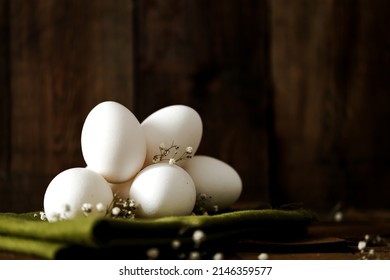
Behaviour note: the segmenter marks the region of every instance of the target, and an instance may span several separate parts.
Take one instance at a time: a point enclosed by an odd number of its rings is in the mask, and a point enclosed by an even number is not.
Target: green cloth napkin
[[[148,250],[152,248],[158,249],[159,258],[173,259],[186,257],[190,251],[197,251],[201,253],[201,257],[207,258],[216,252],[222,252],[234,248],[240,240],[248,239],[257,240],[289,240],[304,236],[308,225],[315,220],[315,215],[311,212],[303,209],[290,210],[263,209],[265,210],[246,210],[229,212],[210,216],[195,216],[167,217],[155,219],[129,219],[101,217],[83,217],[51,223],[45,221],[41,221],[37,213],[16,214],[12,213],[0,213],[0,250],[33,255],[47,259],[146,259]],[[193,240],[193,234],[195,230],[202,230],[206,238],[199,241]],[[172,247],[173,240],[181,246]]]

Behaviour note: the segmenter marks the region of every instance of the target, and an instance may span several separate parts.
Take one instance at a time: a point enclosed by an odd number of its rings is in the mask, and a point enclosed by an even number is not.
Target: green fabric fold
[[[84,217],[52,223],[41,221],[36,213],[17,214],[13,213],[0,213],[0,250],[33,255],[47,259],[143,259],[147,258],[146,251],[151,248],[158,248],[160,253],[159,257],[171,259],[184,256],[187,252],[195,250],[202,251],[205,257],[213,252],[227,250],[234,247],[240,240],[248,239],[257,240],[290,240],[304,236],[308,225],[315,220],[315,215],[311,212],[303,209],[290,210],[263,209],[265,210],[250,210],[236,211],[209,216],[201,216],[167,217],[155,219],[128,219],[101,217]],[[197,229],[204,231],[206,238],[199,244],[193,241],[192,234]],[[180,248],[171,248],[172,240],[178,240],[181,244]]]

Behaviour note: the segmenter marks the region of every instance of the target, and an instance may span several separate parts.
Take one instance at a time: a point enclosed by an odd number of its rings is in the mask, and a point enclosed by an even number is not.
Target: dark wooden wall
[[[22,211],[42,208],[43,194],[50,180],[58,173],[70,167],[85,165],[81,156],[80,143],[81,128],[86,115],[97,103],[108,99],[118,101],[129,107],[133,106],[133,89],[134,85],[133,64],[133,22],[132,15],[133,7],[131,1],[98,1],[56,1],[36,0],[32,1],[16,0],[9,1],[1,0],[1,60],[1,90],[2,102],[1,123],[5,126],[1,130],[1,170],[2,174],[0,191],[1,211]]]
[[[339,203],[362,208],[390,207],[390,160],[390,109],[390,37],[388,33],[390,22],[387,12],[390,4],[386,1],[351,0],[331,1],[279,1],[271,1],[272,51],[272,75],[274,83],[275,127],[278,157],[277,169],[278,191],[286,196],[285,199],[294,201],[303,198],[306,203],[322,209]]]
[[[136,96],[137,112],[141,119],[161,107],[172,104],[179,103],[190,105],[198,111],[204,122],[204,133],[198,153],[214,156],[234,166],[243,178],[246,189],[242,196],[243,200],[268,200],[268,177],[266,111],[270,86],[268,46],[268,6],[266,1],[198,1],[164,0],[166,1],[139,1],[135,11],[138,17],[137,26],[137,89]]]
[[[370,208],[390,208],[390,124],[390,78],[390,38],[388,34],[390,20],[386,12],[390,7],[386,1],[353,0],[295,0],[226,0],[220,1],[192,0],[44,1],[0,0],[0,211],[28,211],[42,208],[43,193],[51,179],[63,169],[84,165],[80,149],[80,135],[83,122],[90,109],[103,100],[115,100],[130,108],[142,120],[160,107],[179,103],[191,106],[201,114],[204,122],[204,134],[199,153],[215,156],[227,162],[237,169],[245,182],[241,201],[256,204],[269,203],[276,206],[286,203],[301,202],[307,207],[320,211],[329,211],[340,202],[347,207]]]

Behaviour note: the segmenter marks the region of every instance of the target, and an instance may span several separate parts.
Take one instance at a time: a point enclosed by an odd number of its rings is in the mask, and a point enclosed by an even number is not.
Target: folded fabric
[[[0,250],[33,255],[47,259],[145,259],[149,257],[157,257],[171,259],[188,257],[189,252],[198,251],[204,259],[216,252],[221,252],[235,248],[239,240],[251,239],[256,240],[291,240],[306,235],[307,226],[315,220],[315,215],[311,212],[303,209],[291,210],[263,209],[265,210],[246,210],[229,212],[210,216],[197,216],[167,217],[155,219],[131,219],[100,217],[83,217],[52,223],[40,220],[39,215],[33,212],[24,214],[6,213],[0,213]],[[201,230],[204,235],[201,239],[196,240],[193,235],[196,230]],[[149,255],[151,249],[155,250],[154,256]]]

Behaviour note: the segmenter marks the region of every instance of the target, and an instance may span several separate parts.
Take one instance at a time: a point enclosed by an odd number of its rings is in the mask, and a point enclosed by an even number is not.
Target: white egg
[[[129,191],[134,178],[122,183],[112,184],[114,183],[109,183],[109,184],[114,195],[118,196],[120,198],[124,199],[128,199],[129,197]]]
[[[208,210],[213,210],[216,205],[219,210],[225,209],[235,203],[238,199],[242,190],[242,181],[239,175],[235,169],[226,163],[213,157],[198,155],[189,160],[183,162],[183,167],[191,176],[195,184],[197,195],[204,194],[206,195],[205,205],[204,207]]]
[[[145,137],[139,122],[132,112],[122,105],[116,102],[111,101],[107,101],[99,104],[90,111],[83,125],[81,137],[81,145],[83,157],[89,168],[105,177],[107,181],[114,183],[119,183],[124,182],[135,176],[135,175],[142,167],[145,159],[146,151],[146,146]]]
[[[192,152],[194,155],[201,141],[203,128],[202,121],[198,113],[190,107],[183,105],[173,105],[161,109],[155,112],[145,119],[141,124],[141,126],[145,134],[147,149],[145,164],[144,166],[151,164],[154,156],[160,154],[160,144],[164,144],[167,149],[173,144],[172,143],[180,147],[177,151],[177,157],[180,157],[186,150],[188,146],[192,147]],[[173,151],[170,155],[171,156],[175,155]],[[181,161],[177,163],[180,165]]]
[[[46,190],[44,197],[44,211],[47,217],[50,222],[63,219],[70,219],[75,217],[84,215],[82,209],[83,205],[86,204],[91,207],[91,211],[90,215],[104,215],[105,211],[98,211],[99,208],[108,209],[113,199],[113,195],[110,187],[103,177],[99,174],[91,170],[84,168],[71,168],[60,173],[51,181]],[[96,208],[99,203],[100,205]]]
[[[189,174],[180,167],[175,165],[170,165],[167,163],[160,163],[151,165],[140,171],[134,180],[130,189],[130,198],[134,200],[138,206],[136,216],[146,218],[154,218],[168,216],[181,216],[191,214],[195,204],[196,198],[196,193],[194,183]]]

